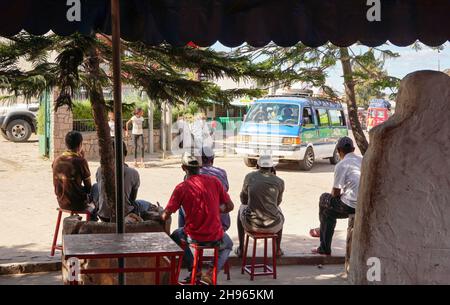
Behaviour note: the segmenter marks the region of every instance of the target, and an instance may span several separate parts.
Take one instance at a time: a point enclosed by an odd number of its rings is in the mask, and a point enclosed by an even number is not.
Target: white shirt
[[[108,120],[108,124],[110,128],[110,133],[111,137],[114,137],[115,135],[115,122],[110,120],[109,122]]]
[[[358,156],[354,153],[350,153],[345,156],[343,160],[338,163],[335,168],[334,181],[333,187],[341,190],[341,201],[352,208],[356,208],[357,199],[360,181],[361,169],[362,157]]]
[[[142,117],[138,117],[134,116],[131,118],[132,124],[132,134],[135,135],[142,135],[143,133],[143,126],[144,118]]]

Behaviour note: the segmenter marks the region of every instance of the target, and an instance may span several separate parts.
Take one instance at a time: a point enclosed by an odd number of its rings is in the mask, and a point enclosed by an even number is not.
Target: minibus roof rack
[[[307,98],[312,102],[326,102],[334,104],[342,105],[342,103],[341,99],[337,98],[332,98],[322,95],[315,94],[311,93],[292,93],[286,92],[288,93],[282,93],[273,95],[269,95],[265,96],[268,98],[287,97],[298,98],[300,97]]]

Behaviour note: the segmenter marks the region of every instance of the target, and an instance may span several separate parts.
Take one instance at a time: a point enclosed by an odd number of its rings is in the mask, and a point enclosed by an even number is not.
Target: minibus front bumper
[[[295,161],[302,160],[305,154],[307,146],[265,146],[259,145],[255,146],[238,144],[235,150],[237,154],[242,155],[248,158],[253,159],[257,159],[260,155],[265,154],[270,154],[274,157],[280,160],[290,160]]]

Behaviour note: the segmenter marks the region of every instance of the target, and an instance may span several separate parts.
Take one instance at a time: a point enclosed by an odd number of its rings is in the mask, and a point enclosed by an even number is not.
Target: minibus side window
[[[317,109],[316,112],[318,118],[319,124],[319,126],[329,126],[330,124],[329,120],[328,111],[325,109]]]
[[[302,121],[303,119],[302,125],[306,128],[314,128],[315,126],[312,110],[310,107],[304,107],[303,110]]]
[[[338,127],[342,126],[346,126],[345,122],[345,118],[343,112],[344,111],[340,111],[331,109],[329,111],[331,121],[331,125],[334,126]]]

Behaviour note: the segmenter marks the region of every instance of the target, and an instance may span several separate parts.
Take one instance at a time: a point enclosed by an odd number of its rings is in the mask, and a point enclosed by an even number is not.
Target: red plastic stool
[[[241,270],[241,274],[248,273],[250,276],[250,280],[254,280],[254,276],[273,275],[273,279],[277,278],[276,262],[277,244],[276,246],[277,239],[277,235],[270,233],[258,233],[246,232],[246,237],[245,241],[242,266]],[[262,238],[264,241],[264,255],[262,264],[256,264],[256,258],[257,240]],[[247,254],[250,236],[254,240],[253,245],[253,253],[251,259],[251,263],[247,266]],[[267,247],[268,242],[267,241],[268,239],[272,239],[272,267],[268,263]],[[258,268],[263,268],[263,272],[257,272],[254,270]]]
[[[194,250],[194,259],[191,278],[189,285],[197,285],[197,279],[196,279],[198,267],[202,267],[203,263],[205,263],[207,258],[203,255],[204,251],[209,249],[214,251],[214,254],[212,258],[213,262],[213,276],[212,281],[214,286],[218,285],[217,284],[218,262],[219,243],[190,243],[182,242],[182,248],[188,247],[192,247]]]
[[[91,212],[86,210],[84,211],[74,211],[57,208],[58,213],[55,231],[54,234],[53,241],[51,249],[51,256],[54,256],[55,252],[55,250],[62,250],[62,246],[61,245],[57,245],[57,241],[59,232],[60,224],[62,216],[62,213],[67,213],[71,215],[86,215],[86,221],[90,221]]]

